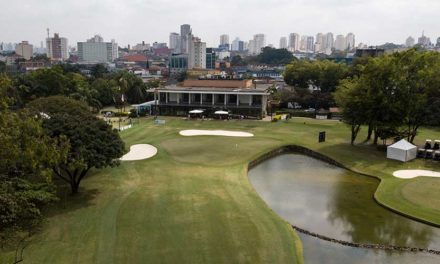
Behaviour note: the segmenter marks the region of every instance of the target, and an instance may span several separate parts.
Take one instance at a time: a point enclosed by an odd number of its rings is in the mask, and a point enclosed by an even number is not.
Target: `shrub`
[[[276,115],[287,114],[288,114],[292,117],[302,117],[311,118],[315,118],[315,113],[311,112],[306,112],[303,110],[295,110],[287,109],[289,110],[276,111]]]
[[[117,117],[128,117],[130,113],[128,112],[116,112],[112,114],[114,115],[112,116]]]

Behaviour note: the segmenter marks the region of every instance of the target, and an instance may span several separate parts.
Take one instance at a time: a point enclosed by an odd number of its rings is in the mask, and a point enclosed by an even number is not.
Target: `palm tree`
[[[121,103],[124,111],[125,113],[125,93],[127,92],[128,88],[128,82],[125,76],[123,74],[117,81],[118,92],[120,97]]]

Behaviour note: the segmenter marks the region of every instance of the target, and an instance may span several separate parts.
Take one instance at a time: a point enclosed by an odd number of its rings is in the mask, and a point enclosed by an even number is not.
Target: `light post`
[[[124,102],[124,100],[122,92],[121,87],[119,87],[120,97],[121,103],[120,107],[120,111],[119,111],[120,113],[118,118],[118,122],[119,132],[121,129],[121,123],[122,109],[122,105]]]
[[[156,121],[158,114],[158,99],[159,101],[158,95],[159,97],[157,89],[155,88],[154,92],[155,96],[154,97],[155,113],[155,118],[154,118]]]

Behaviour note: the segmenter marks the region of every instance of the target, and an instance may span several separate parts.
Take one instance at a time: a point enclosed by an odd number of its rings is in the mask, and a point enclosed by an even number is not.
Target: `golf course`
[[[394,177],[392,172],[410,169],[440,171],[440,162],[418,159],[405,163],[387,159],[385,150],[361,141],[366,137],[366,128],[361,129],[356,146],[350,146],[350,128],[342,122],[331,120],[317,120],[305,118],[294,118],[285,122],[274,122],[237,120],[227,121],[208,121],[186,120],[174,117],[161,117],[166,123],[158,125],[151,118],[141,119],[131,128],[120,132],[128,152],[133,145],[148,144],[158,149],[155,155],[143,160],[123,161],[116,167],[93,171],[83,180],[78,195],[70,196],[66,190],[57,203],[45,212],[45,220],[37,232],[21,244],[18,253],[22,255],[23,263],[264,263],[303,263],[303,245],[299,236],[287,221],[283,219],[268,206],[255,190],[248,178],[248,163],[281,146],[295,145],[304,147],[326,156],[342,164],[353,172],[376,177],[381,181],[374,195],[376,202],[392,211],[434,226],[440,227],[440,178],[420,177],[405,179]],[[254,136],[244,137],[201,135],[197,136],[183,136],[179,133],[184,130],[220,130],[250,133]],[[440,140],[440,129],[423,127],[414,142],[420,146],[427,138]],[[0,250],[0,263],[14,263],[17,248],[7,247]],[[318,134],[321,130],[326,132],[326,142],[318,143]]]

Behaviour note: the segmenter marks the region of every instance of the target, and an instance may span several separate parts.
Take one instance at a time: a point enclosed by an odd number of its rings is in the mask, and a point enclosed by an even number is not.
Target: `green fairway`
[[[130,145],[142,143],[151,144],[158,148],[158,155],[148,160],[122,162],[119,167],[92,172],[83,182],[78,196],[64,199],[48,212],[48,216],[39,233],[33,236],[29,246],[23,251],[24,263],[257,263],[302,263],[302,252],[300,240],[289,224],[276,215],[260,198],[248,181],[247,174],[247,164],[259,156],[280,146],[291,144],[301,145],[327,155],[354,170],[379,177],[382,181],[375,196],[380,203],[406,214],[440,225],[440,179],[428,178],[405,180],[395,178],[390,174],[397,169],[414,168],[424,168],[440,171],[440,163],[421,160],[404,163],[385,159],[385,153],[367,144],[361,144],[354,147],[349,145],[350,133],[348,127],[339,122],[296,118],[286,123],[274,123],[259,121],[188,121],[177,118],[160,118],[166,120],[166,125],[154,125],[152,119],[145,119],[131,129],[121,132],[128,150]],[[210,136],[183,137],[177,133],[184,129],[218,129],[251,132],[256,136],[249,138],[218,137]],[[420,144],[425,138],[440,139],[440,130],[423,129],[418,139]],[[12,263],[14,252],[6,248],[0,255],[0,263]],[[318,131],[327,131],[327,142],[318,144]],[[361,131],[359,138],[363,138],[365,131]]]

